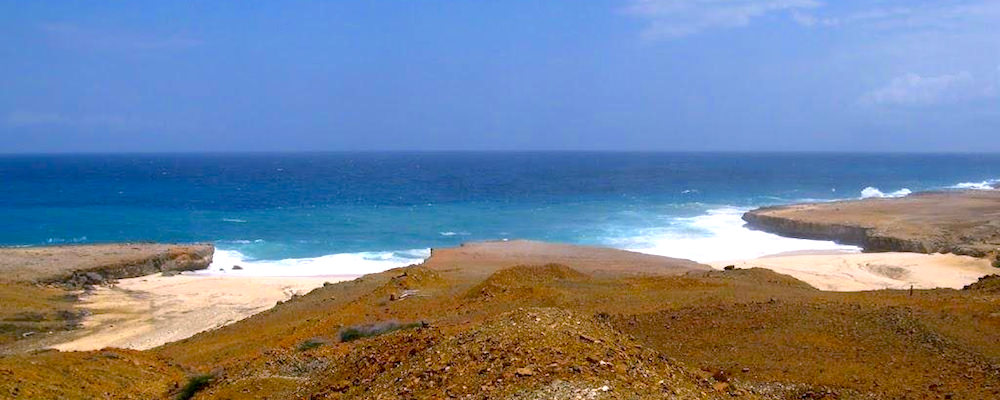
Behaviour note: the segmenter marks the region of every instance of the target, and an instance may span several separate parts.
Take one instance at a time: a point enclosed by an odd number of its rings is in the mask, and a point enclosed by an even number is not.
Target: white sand
[[[1000,269],[991,267],[988,260],[948,254],[895,253],[823,254],[799,255],[778,255],[745,260],[713,262],[711,266],[721,269],[729,264],[741,268],[764,268],[795,277],[821,290],[836,291],[856,291],[886,289],[914,289],[948,288],[959,289],[985,275],[1000,273]]]
[[[292,277],[208,276],[188,273],[169,277],[157,275],[119,280],[113,287],[100,287],[90,294],[81,299],[80,307],[90,310],[92,315],[84,319],[82,329],[72,332],[70,339],[51,347],[64,351],[77,350],[93,350],[108,347],[147,349],[192,336],[197,333],[226,325],[273,307],[279,301],[284,301],[297,294],[302,295],[328,282],[336,282],[351,279],[355,276]]]

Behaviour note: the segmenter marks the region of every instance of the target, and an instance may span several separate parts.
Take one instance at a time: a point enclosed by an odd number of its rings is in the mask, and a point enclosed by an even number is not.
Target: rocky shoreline
[[[920,193],[901,198],[886,198],[789,205],[759,208],[745,213],[743,218],[749,228],[795,238],[828,240],[862,247],[867,252],[881,252],[948,253],[996,259],[1000,248],[1000,191],[972,190],[968,191]]]
[[[67,286],[71,288],[79,288],[88,285],[104,284],[119,279],[138,277],[166,271],[186,271],[204,269],[211,264],[215,249],[212,244],[115,243],[110,244],[0,248],[0,281],[8,281]]]
[[[49,283],[59,283],[72,287],[77,287],[89,285],[105,284],[120,279],[131,278],[149,275],[160,272],[181,271],[194,271],[208,268],[212,261],[215,247],[211,245],[194,245],[171,248],[164,252],[151,255],[143,259],[126,261],[119,263],[102,266],[91,270],[75,271],[70,274],[52,278]]]

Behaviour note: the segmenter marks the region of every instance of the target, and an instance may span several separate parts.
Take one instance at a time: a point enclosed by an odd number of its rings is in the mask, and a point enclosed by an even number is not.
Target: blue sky
[[[0,153],[47,152],[403,150],[926,151],[1000,151],[1000,0],[934,1],[708,0],[456,1],[25,2],[0,0]]]

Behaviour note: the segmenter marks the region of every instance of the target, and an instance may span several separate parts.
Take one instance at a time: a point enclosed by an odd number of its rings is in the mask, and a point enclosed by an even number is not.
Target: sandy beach
[[[887,289],[922,289],[945,288],[959,289],[983,276],[997,273],[997,269],[992,267],[987,259],[949,254],[928,254],[893,252],[881,253],[826,253],[817,254],[801,253],[772,255],[754,259],[713,262],[712,266],[718,269],[731,265],[741,268],[764,268],[799,279],[821,290],[830,291],[857,291]]]
[[[286,277],[219,276],[185,273],[172,276],[154,275],[119,280],[115,285],[97,287],[82,297],[78,307],[89,311],[91,315],[85,318],[80,329],[69,333],[69,339],[51,347],[64,351],[80,351],[114,347],[142,350],[190,337],[200,332],[227,325],[273,307],[276,302],[286,300],[296,295],[303,295],[327,282],[335,282],[353,279],[354,276]]]

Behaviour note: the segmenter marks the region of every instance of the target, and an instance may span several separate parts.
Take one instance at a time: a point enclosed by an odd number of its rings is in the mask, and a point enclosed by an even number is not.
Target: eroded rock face
[[[781,217],[767,214],[767,209],[758,209],[744,214],[743,218],[748,227],[784,236],[797,238],[834,241],[841,244],[858,246],[869,252],[902,252],[933,253],[937,252],[956,253],[947,244],[933,238],[919,239],[895,237],[878,232],[877,228],[860,225],[854,225],[831,223],[820,223],[792,217]]]
[[[208,267],[214,254],[214,246],[209,244],[114,243],[110,244],[0,248],[0,282],[12,282],[54,284],[64,284],[68,283],[91,284],[104,282],[109,280],[146,275],[158,272],[174,270],[196,270]]]
[[[760,230],[784,236],[806,239],[825,240],[832,240],[842,244],[854,245],[863,247],[867,242],[869,228],[863,226],[822,223],[770,214],[774,211],[780,211],[783,207],[767,207],[750,211],[744,214],[742,218],[749,228]]]
[[[103,284],[119,279],[142,276],[167,271],[187,271],[205,269],[211,264],[214,253],[214,246],[207,244],[202,245],[189,245],[170,247],[162,251],[152,253],[143,257],[135,258],[126,258],[111,264],[93,267],[85,270],[79,270],[45,279],[45,283],[61,284],[73,288]]]
[[[789,237],[835,241],[839,243],[859,246],[869,252],[883,252],[892,251],[926,253],[944,253],[995,258],[1000,248],[1000,191],[966,191],[962,192],[937,192],[916,194],[904,198],[845,201],[760,208],[746,213],[743,217],[749,227]]]

